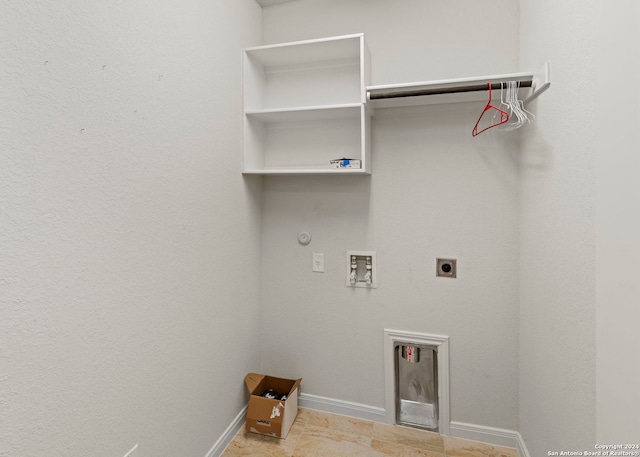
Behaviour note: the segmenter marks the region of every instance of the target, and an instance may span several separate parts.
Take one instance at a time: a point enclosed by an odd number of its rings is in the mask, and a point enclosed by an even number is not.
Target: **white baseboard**
[[[385,417],[386,413],[384,408],[375,407],[367,405],[324,397],[303,393],[299,395],[299,406],[304,408],[362,419],[376,422],[385,423]]]
[[[517,448],[516,448],[520,457],[530,457],[530,454],[526,445],[523,438],[519,432],[518,434],[518,444]]]
[[[522,437],[519,432],[511,430],[482,426],[458,422],[450,422],[450,435],[459,438],[472,440],[494,445],[499,446],[514,448],[518,451],[519,457],[531,457]]]
[[[245,422],[248,405],[242,408],[242,409],[216,442],[206,455],[205,457],[218,457],[221,455],[240,429],[244,426]]]
[[[493,445],[514,448],[518,451],[519,457],[531,457],[520,433],[516,431],[483,426],[458,422],[450,422],[449,434],[455,437],[477,441]],[[387,417],[385,409],[336,399],[301,393],[299,399],[299,407],[336,414],[382,423],[387,423]]]
[[[298,401],[299,406],[303,408],[362,419],[386,424],[386,409],[362,404],[304,393],[300,393]],[[477,441],[498,446],[508,447],[517,449],[519,457],[531,457],[520,433],[516,431],[458,422],[450,422],[450,436]],[[205,457],[219,457],[233,439],[237,432],[241,429],[245,422],[247,406],[245,406],[209,451]]]

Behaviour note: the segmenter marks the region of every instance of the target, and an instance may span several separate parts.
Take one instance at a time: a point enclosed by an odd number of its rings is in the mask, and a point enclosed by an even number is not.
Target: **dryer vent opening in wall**
[[[385,419],[388,424],[402,424],[438,432],[446,435],[450,433],[449,364],[449,336],[385,329],[384,359],[385,369]]]
[[[396,388],[396,423],[406,425],[423,428],[433,431],[438,431],[438,406],[437,383],[437,353],[435,347],[408,343],[397,342],[394,349]]]

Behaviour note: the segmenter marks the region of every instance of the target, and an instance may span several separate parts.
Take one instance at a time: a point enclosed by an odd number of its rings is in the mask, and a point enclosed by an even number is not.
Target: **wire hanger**
[[[477,121],[474,127],[472,132],[472,136],[474,137],[487,130],[494,127],[501,125],[509,121],[509,116],[508,112],[501,109],[493,105],[492,104],[492,85],[490,81],[488,84],[488,102]],[[495,110],[500,116],[499,121],[493,123],[489,126],[479,131],[478,132],[478,127],[482,119],[487,112],[493,110]]]
[[[520,87],[520,83],[515,81],[509,81],[505,83],[506,87],[506,101],[502,101],[502,93],[501,96],[501,106],[504,105],[506,110],[511,113],[511,120],[515,117],[518,119],[514,122],[511,122],[500,127],[500,129],[507,130],[514,130],[521,127],[526,123],[529,123],[535,119],[535,115],[524,108],[524,104],[518,97],[518,92]]]

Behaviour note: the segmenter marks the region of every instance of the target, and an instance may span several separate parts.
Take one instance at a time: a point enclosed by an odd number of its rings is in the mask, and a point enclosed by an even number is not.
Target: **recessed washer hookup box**
[[[302,380],[301,378],[296,380],[267,376],[262,374],[250,373],[245,376],[245,383],[249,391],[250,396],[246,420],[246,431],[282,438],[286,437],[297,415],[299,386]]]

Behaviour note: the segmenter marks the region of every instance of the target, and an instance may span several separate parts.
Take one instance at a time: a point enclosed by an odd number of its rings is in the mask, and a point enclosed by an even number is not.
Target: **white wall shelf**
[[[371,172],[370,157],[370,114],[366,106],[366,86],[370,80],[370,60],[363,34],[336,37],[248,48],[243,50],[244,125],[243,174],[367,174]],[[361,160],[362,168],[339,169],[332,166],[330,161],[344,157]]]
[[[360,116],[360,110],[361,104],[355,102],[354,104],[315,106],[304,108],[257,110],[246,111],[245,114],[248,118],[258,120],[265,123],[275,123],[335,119],[346,119]]]
[[[499,91],[502,82],[515,81],[521,83],[520,96],[526,103],[536,98],[550,86],[550,64],[546,63],[539,71],[375,86],[370,85],[370,55],[362,34],[341,36],[247,48],[243,50],[243,174],[371,174],[371,116],[374,109],[434,104],[480,101],[487,100],[488,84]],[[343,158],[360,160],[361,168],[336,168],[330,161]]]
[[[500,82],[515,81],[522,83],[520,98],[526,103],[536,98],[550,87],[550,64],[546,63],[539,71],[534,73],[515,73],[432,81],[372,86],[366,88],[368,101],[375,109],[409,106],[479,101],[486,101],[488,84],[492,83],[494,89],[500,89]]]

